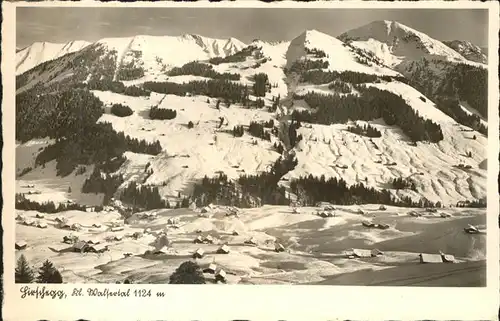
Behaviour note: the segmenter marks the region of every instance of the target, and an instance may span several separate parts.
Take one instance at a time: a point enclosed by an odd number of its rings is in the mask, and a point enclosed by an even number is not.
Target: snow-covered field
[[[227,283],[254,284],[292,284],[325,282],[336,285],[335,278],[347,277],[351,273],[357,273],[364,276],[374,271],[389,269],[396,279],[399,269],[426,266],[419,262],[419,252],[437,254],[441,251],[455,256],[456,263],[440,263],[449,266],[436,269],[457,269],[455,265],[461,263],[461,267],[480,264],[485,258],[486,235],[473,235],[465,233],[463,229],[470,223],[483,228],[486,218],[484,210],[466,209],[443,209],[438,213],[428,213],[423,210],[423,217],[408,216],[410,209],[390,207],[383,211],[376,205],[365,205],[360,207],[338,206],[334,217],[322,218],[315,214],[319,208],[299,208],[299,213],[293,213],[291,208],[284,206],[265,206],[261,208],[241,210],[238,217],[227,217],[225,208],[215,206],[203,217],[199,217],[199,210],[179,209],[152,211],[150,217],[141,219],[142,213],[136,213],[125,225],[117,212],[90,213],[75,211],[70,211],[47,215],[43,218],[36,218],[36,212],[15,211],[17,215],[48,223],[46,229],[23,225],[18,221],[16,228],[16,241],[27,241],[27,248],[16,252],[17,256],[23,254],[36,266],[48,258],[61,270],[64,280],[69,283],[84,282],[88,283],[122,281],[127,278],[138,283],[167,283],[170,275],[182,262],[193,259],[192,255],[199,247],[205,251],[204,257],[195,260],[204,269],[212,262],[227,272]],[[109,251],[101,253],[78,253],[71,250],[72,245],[61,242],[64,236],[76,236],[81,240],[99,242],[108,246]],[[345,253],[352,248],[381,250],[383,254],[376,257],[366,258],[347,258]],[[155,249],[155,240],[164,230],[172,244],[160,254],[144,254]],[[477,286],[486,283],[480,268],[478,273],[473,273],[457,283],[447,285],[473,284]],[[76,231],[60,228],[54,219],[65,217],[68,224],[80,223],[82,230]],[[361,223],[366,220],[390,225],[388,229],[365,228]],[[193,240],[200,236],[212,235],[215,244],[195,244]],[[230,249],[229,254],[217,254],[216,250],[223,244],[227,244]],[[275,241],[281,244],[287,249],[283,252],[275,252]],[[116,232],[111,232],[111,226],[121,223],[124,229]],[[180,221],[176,229],[168,222],[173,217]],[[363,284],[365,277],[360,277],[359,281],[351,280],[349,284]],[[133,232],[147,231],[137,239],[133,237]],[[252,238],[256,244],[252,246],[244,243]],[[448,213],[452,217],[442,218],[440,213]],[[356,214],[360,208],[365,214]]]

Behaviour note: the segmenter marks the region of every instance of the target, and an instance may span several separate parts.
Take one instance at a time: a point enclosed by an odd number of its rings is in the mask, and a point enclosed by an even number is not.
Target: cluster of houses
[[[407,214],[413,217],[422,217],[424,214],[424,212],[411,211]],[[451,217],[451,214],[443,212],[441,212],[440,211],[439,216],[443,218],[447,218]],[[433,213],[437,214],[438,213],[436,209],[426,209],[427,212]]]
[[[439,252],[439,254],[420,253],[419,255],[420,263],[453,263],[456,261],[453,255],[445,254],[443,252]],[[383,252],[377,249],[354,249],[354,248],[346,251],[345,253],[346,257],[350,259],[361,258],[373,258],[384,255]]]
[[[214,242],[214,238],[210,235],[208,235],[204,237],[200,235],[195,238],[194,243],[199,244],[213,244]]]
[[[47,223],[38,220],[34,220],[29,218],[22,218],[22,220],[21,222],[23,225],[36,227],[39,228],[44,229],[48,227]],[[39,218],[38,215],[37,218]]]
[[[207,268],[203,269],[203,273],[209,274],[213,274],[215,278],[215,282],[218,283],[226,283],[226,277],[227,273],[221,268],[218,268],[216,264],[215,263],[211,263]]]
[[[318,210],[317,215],[324,218],[331,217],[335,217],[335,212],[331,211],[319,211]]]

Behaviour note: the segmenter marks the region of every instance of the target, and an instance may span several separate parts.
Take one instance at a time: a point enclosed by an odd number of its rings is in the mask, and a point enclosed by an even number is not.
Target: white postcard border
[[[498,313],[499,291],[499,232],[498,225],[499,204],[497,182],[499,166],[497,161],[499,153],[498,74],[498,53],[499,7],[497,2],[482,3],[465,1],[453,2],[428,1],[407,3],[401,2],[371,2],[359,1],[302,3],[294,2],[278,2],[269,4],[255,1],[237,1],[233,2],[211,3],[204,2],[190,3],[147,2],[125,3],[75,2],[3,3],[2,54],[3,99],[2,103],[3,139],[3,213],[2,217],[4,252],[4,300],[3,313],[5,320],[16,320],[52,319],[67,320],[81,318],[91,320],[123,320],[152,319],[187,320],[227,320],[236,319],[259,320],[330,320],[334,319],[381,320],[453,319],[462,320],[496,319]],[[123,285],[117,284],[82,285],[74,284],[50,285],[50,289],[66,290],[68,299],[20,299],[20,289],[23,285],[14,285],[14,219],[15,143],[14,139],[15,113],[15,8],[19,6],[42,7],[66,6],[79,7],[212,7],[339,8],[482,8],[489,9],[489,136],[488,157],[487,280],[487,288],[359,287],[355,286],[251,285]],[[79,287],[88,288],[133,290],[138,288],[166,292],[165,298],[112,298],[70,297],[72,290]]]

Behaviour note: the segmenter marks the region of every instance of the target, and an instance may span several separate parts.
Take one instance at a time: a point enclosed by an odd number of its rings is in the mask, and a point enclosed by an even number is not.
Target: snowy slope
[[[390,188],[389,181],[394,178],[403,178],[415,176],[419,194],[435,202],[440,201],[445,204],[453,204],[460,200],[485,197],[487,190],[487,171],[477,167],[486,157],[487,137],[477,132],[464,132],[461,125],[437,109],[428,98],[425,103],[418,98],[424,96],[408,85],[397,82],[370,84],[370,85],[402,96],[419,115],[440,124],[443,131],[444,140],[436,144],[417,143],[415,147],[409,145],[406,137],[397,126],[388,126],[381,120],[368,122],[382,132],[382,138],[372,138],[378,149],[371,143],[369,138],[354,134],[347,131],[348,124],[337,124],[328,126],[315,124],[300,127],[299,131],[304,137],[295,149],[299,164],[295,169],[287,174],[285,178],[295,178],[308,175],[343,178],[349,184],[363,183],[376,188]],[[471,165],[472,169],[466,171],[452,166],[461,164]],[[469,158],[465,156],[466,151],[471,151],[473,157]],[[408,192],[407,196],[417,197],[416,193]],[[386,165],[395,161],[396,167]],[[346,170],[338,166],[348,165]],[[476,140],[471,139],[473,135],[477,136]],[[366,122],[356,121],[361,125]]]
[[[358,61],[362,57],[343,42],[336,38],[315,30],[307,30],[292,41],[289,46],[286,56],[288,67],[296,61],[306,55],[306,49],[318,49],[323,51],[328,55],[324,60],[328,61],[329,65],[328,70],[343,71],[349,70],[362,73],[394,76],[399,74],[397,72],[383,66],[380,66],[373,62],[369,62],[369,66]]]
[[[21,74],[44,62],[58,58],[70,53],[78,51],[89,45],[91,43],[84,41],[73,41],[66,43],[37,42],[23,49],[16,50],[16,75]]]
[[[442,59],[448,61],[467,63],[469,61],[456,51],[439,41],[421,32],[397,22],[393,21],[381,20],[383,21],[376,21],[358,28],[348,31],[339,36],[341,40],[349,43],[353,46],[373,52],[388,65],[393,67],[405,60],[412,60],[424,58],[435,59]]]

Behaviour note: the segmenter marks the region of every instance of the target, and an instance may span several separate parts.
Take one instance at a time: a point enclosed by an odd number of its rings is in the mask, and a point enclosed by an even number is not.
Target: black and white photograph
[[[16,7],[15,45],[15,272],[15,283],[196,284],[284,285],[326,285],[414,287],[486,287],[488,164],[488,9],[238,8],[185,8],[67,7]]]

